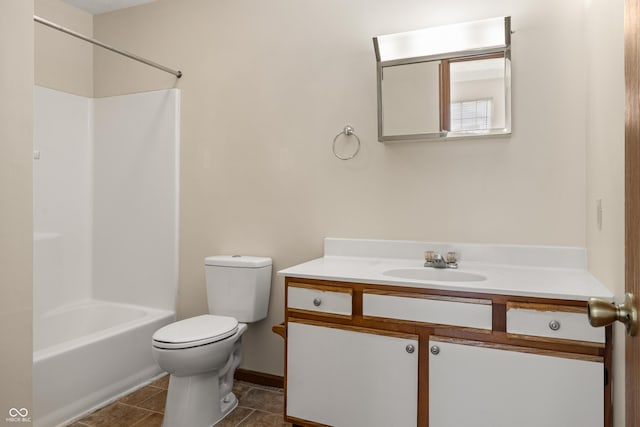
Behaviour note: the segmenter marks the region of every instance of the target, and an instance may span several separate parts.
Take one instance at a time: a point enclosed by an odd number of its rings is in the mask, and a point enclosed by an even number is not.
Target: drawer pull
[[[313,302],[314,306],[318,307],[320,306],[322,302],[320,298],[316,297],[317,298],[314,298]]]
[[[433,345],[430,349],[431,354],[436,355],[438,355],[440,351],[439,347],[435,345]]]
[[[561,327],[560,322],[559,322],[556,320],[552,320],[549,324],[549,328],[554,331],[558,331],[560,328]]]
[[[406,346],[406,352],[410,354],[414,353],[415,349],[414,345],[410,344]]]

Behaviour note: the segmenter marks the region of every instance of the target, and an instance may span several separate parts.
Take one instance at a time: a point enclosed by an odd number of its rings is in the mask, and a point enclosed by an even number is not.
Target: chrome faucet
[[[451,251],[447,253],[446,258],[440,254],[434,251],[426,251],[424,254],[425,260],[424,267],[441,268],[451,268],[455,269],[458,267],[457,260],[457,256],[456,252]]]

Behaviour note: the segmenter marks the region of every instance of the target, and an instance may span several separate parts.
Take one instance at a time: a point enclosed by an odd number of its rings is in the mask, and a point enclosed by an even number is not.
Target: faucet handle
[[[424,258],[426,262],[433,262],[435,253],[434,251],[425,251],[424,254]]]
[[[455,251],[449,251],[451,252],[447,252],[446,261],[451,264],[457,263],[458,260],[457,255]]]

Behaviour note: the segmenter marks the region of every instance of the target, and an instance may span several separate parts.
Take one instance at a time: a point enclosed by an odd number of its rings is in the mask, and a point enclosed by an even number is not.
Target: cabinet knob
[[[554,331],[558,331],[559,330],[561,326],[559,322],[556,320],[551,320],[549,324],[549,328]]]
[[[414,353],[415,349],[414,345],[410,344],[408,345],[407,345],[405,349],[407,353],[411,354]]]
[[[316,297],[317,298],[314,298],[313,302],[314,306],[318,307],[319,306],[320,306],[322,302],[320,298]]]
[[[438,355],[440,352],[439,346],[433,345],[430,349],[431,354],[436,355]]]

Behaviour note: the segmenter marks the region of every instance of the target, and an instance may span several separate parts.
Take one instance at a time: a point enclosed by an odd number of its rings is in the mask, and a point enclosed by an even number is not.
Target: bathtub
[[[174,321],[176,313],[147,307],[91,300],[50,311],[34,318],[33,389],[33,404],[32,419],[36,427],[64,426],[86,414],[110,402],[158,376],[162,372],[153,360],[151,352],[151,336],[157,329]]]

